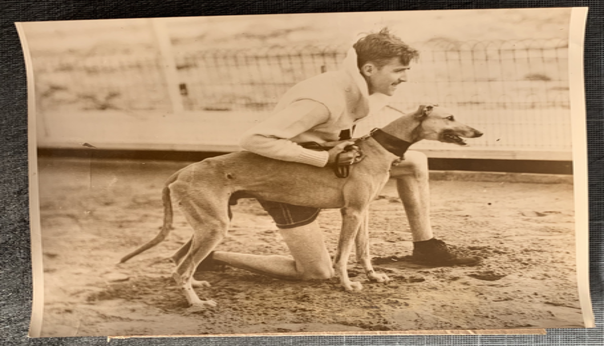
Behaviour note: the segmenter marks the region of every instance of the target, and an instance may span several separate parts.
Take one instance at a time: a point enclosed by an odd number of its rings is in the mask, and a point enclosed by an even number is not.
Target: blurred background
[[[570,9],[527,9],[348,13],[144,19],[24,23],[24,30],[34,66],[38,145],[41,150],[88,151],[91,145],[99,150],[119,152],[157,152],[165,159],[182,152],[217,153],[238,150],[238,140],[243,131],[269,115],[281,95],[294,84],[312,76],[337,69],[347,50],[362,35],[388,26],[392,32],[420,51],[420,61],[413,63],[408,82],[400,86],[392,106],[409,111],[424,103],[435,103],[453,109],[459,120],[484,132],[483,138],[468,141],[471,146],[461,147],[432,142],[423,142],[414,146],[442,164],[448,160],[463,159],[502,162],[495,170],[509,170],[515,161],[559,165],[553,171],[570,172],[571,148],[570,107],[568,66]],[[359,123],[355,135],[359,136],[392,120],[398,113],[385,111]]]

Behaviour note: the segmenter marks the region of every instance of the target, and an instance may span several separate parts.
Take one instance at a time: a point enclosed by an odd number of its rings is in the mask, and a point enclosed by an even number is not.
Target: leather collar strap
[[[380,129],[375,129],[371,132],[370,136],[375,139],[378,143],[388,151],[397,156],[403,158],[405,153],[408,149],[413,143],[408,142],[400,139],[385,132]]]

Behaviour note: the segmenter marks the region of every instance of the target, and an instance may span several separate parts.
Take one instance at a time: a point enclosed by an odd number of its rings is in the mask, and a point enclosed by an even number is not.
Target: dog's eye
[[[445,118],[450,121],[454,121],[455,120],[454,116],[449,116]]]

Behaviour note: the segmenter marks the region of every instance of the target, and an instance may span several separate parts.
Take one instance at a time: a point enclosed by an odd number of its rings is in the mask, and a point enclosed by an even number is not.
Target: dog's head
[[[416,112],[415,117],[422,124],[418,128],[418,133],[415,134],[419,140],[423,139],[432,140],[460,145],[467,145],[463,138],[476,138],[481,137],[483,133],[471,127],[457,121],[454,115],[445,108],[431,105],[426,106],[420,106]]]

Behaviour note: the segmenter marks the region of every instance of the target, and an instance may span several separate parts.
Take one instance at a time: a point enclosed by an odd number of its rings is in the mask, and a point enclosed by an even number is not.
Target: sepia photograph
[[[28,75],[32,256],[34,291],[30,337],[106,336],[257,335],[427,333],[543,334],[547,328],[587,328],[595,326],[588,286],[587,176],[582,53],[587,8],[525,9],[332,13],[128,19],[17,23]]]

